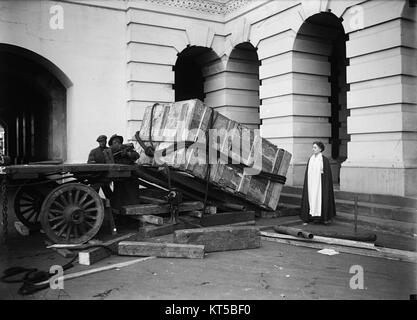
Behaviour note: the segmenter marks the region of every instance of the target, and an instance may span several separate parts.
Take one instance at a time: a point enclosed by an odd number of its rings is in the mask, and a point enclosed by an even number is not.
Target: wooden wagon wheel
[[[45,197],[43,193],[32,186],[23,186],[18,189],[15,195],[14,202],[14,210],[17,217],[21,222],[31,230],[40,230],[40,220],[39,220],[41,209],[42,204]]]
[[[42,206],[40,219],[42,227],[48,237],[56,243],[82,243],[86,242],[96,235],[102,224],[104,217],[104,207],[100,196],[91,187],[78,183],[69,183],[58,187],[51,192],[45,199]]]
[[[50,181],[49,183],[41,185],[25,185],[20,187],[17,191],[14,198],[14,211],[18,219],[26,226],[31,230],[38,230],[41,228],[40,219],[41,206],[46,196],[55,188],[60,184],[54,181]]]

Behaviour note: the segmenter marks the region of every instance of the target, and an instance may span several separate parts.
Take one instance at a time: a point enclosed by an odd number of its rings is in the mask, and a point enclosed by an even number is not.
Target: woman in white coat
[[[321,154],[325,148],[324,144],[318,140],[313,143],[313,154],[309,159],[306,169],[301,204],[301,219],[306,222],[321,222],[328,225],[336,214],[333,185],[331,168],[328,158]]]

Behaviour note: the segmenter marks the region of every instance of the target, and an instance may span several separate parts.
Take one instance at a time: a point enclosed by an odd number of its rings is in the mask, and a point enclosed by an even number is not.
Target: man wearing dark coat
[[[107,144],[107,137],[104,135],[100,135],[96,140],[100,145],[96,148],[92,149],[89,154],[87,163],[91,164],[95,164],[114,163],[114,160],[110,148],[106,146]],[[101,187],[105,196],[109,199],[112,195],[112,191],[110,187],[109,183],[97,183],[92,185],[92,188],[98,192]]]
[[[100,135],[96,140],[99,144],[100,145],[96,148],[92,149],[89,154],[87,163],[101,163],[99,164],[108,163],[113,163],[114,161],[111,154],[110,149],[107,145],[107,137],[104,135]]]
[[[334,197],[333,182],[331,169],[329,159],[321,154],[325,148],[323,143],[319,141],[313,142],[313,153],[308,162],[305,172],[304,184],[303,188],[301,204],[301,219],[305,222],[322,222],[329,225],[336,214],[336,209]]]
[[[115,163],[122,164],[134,164],[137,159],[139,159],[139,155],[134,149],[133,144],[123,144],[123,137],[116,134],[114,134],[109,140],[109,145],[113,155]]]
[[[113,194],[111,200],[111,204],[113,208],[120,210],[122,206],[138,204],[139,202],[139,182],[137,178],[127,178],[119,181],[114,181],[114,189]],[[109,140],[109,145],[113,155],[115,163],[129,165],[133,165],[138,158],[139,158],[139,154],[135,150],[132,144],[123,144],[123,137],[116,134],[113,134]]]

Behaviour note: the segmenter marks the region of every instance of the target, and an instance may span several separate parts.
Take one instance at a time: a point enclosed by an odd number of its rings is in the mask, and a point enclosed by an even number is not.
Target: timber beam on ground
[[[174,236],[174,242],[184,244],[192,244],[205,245],[205,252],[227,251],[231,250],[252,249],[259,248],[261,244],[260,233],[258,228],[251,226],[223,226],[221,227],[213,227],[196,229],[180,230],[175,231]]]
[[[142,242],[132,241],[123,241],[118,244],[118,251],[119,255],[136,256],[151,256],[171,258],[181,258],[200,259],[204,258],[204,246],[202,245],[183,244],[167,243]]]

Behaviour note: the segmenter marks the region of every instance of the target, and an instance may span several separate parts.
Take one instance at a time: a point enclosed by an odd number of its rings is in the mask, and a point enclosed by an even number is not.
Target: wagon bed
[[[15,213],[18,219],[31,230],[36,230],[42,228],[48,237],[56,243],[79,243],[87,241],[96,235],[101,226],[104,219],[104,204],[97,191],[101,184],[107,184],[111,182],[130,178],[138,165],[108,164],[83,164],[35,164],[0,167],[1,191],[1,198],[3,202],[3,215],[4,233],[7,234],[7,195],[9,190],[15,193],[13,204]]]

